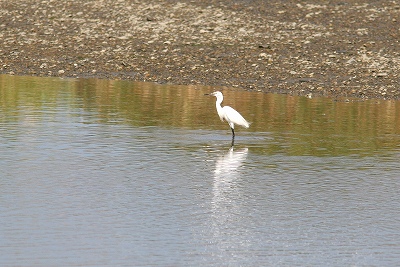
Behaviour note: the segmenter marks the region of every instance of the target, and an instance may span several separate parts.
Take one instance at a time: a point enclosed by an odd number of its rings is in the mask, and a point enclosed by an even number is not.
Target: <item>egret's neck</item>
[[[223,114],[223,109],[221,105],[222,101],[223,101],[223,97],[221,96],[222,97],[217,97],[216,104],[216,106],[217,112],[219,116],[221,121],[223,121],[224,113]]]
[[[217,97],[216,102],[216,106],[217,110],[218,110],[222,109],[221,104],[223,100],[223,97]]]

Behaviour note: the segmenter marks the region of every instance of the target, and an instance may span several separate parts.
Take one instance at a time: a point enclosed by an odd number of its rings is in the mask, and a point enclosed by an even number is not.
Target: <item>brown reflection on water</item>
[[[60,108],[65,108],[71,112],[65,116],[79,116],[87,123],[122,123],[134,126],[155,126],[209,130],[226,130],[218,133],[226,134],[228,142],[230,133],[228,124],[220,122],[215,109],[215,98],[203,95],[214,90],[209,87],[162,85],[150,83],[136,83],[125,81],[120,81],[89,79],[68,79],[24,77],[0,75],[0,102],[1,116],[0,121],[5,128],[10,121],[22,121],[33,114],[51,111],[56,112]],[[310,99],[303,97],[295,97],[284,95],[224,90],[225,99],[222,105],[231,105],[252,123],[250,129],[239,129],[238,136],[246,137],[242,144],[251,146],[261,153],[272,153],[283,152],[293,155],[342,155],[356,153],[372,154],[379,150],[399,151],[400,121],[400,101],[373,100],[349,102],[336,102],[331,99],[321,98]],[[256,142],[258,136],[264,137],[267,135],[272,138]],[[36,116],[34,120],[40,120],[42,116]]]
[[[118,114],[119,118],[130,124],[140,126],[154,126],[193,127],[196,125],[201,125],[206,113],[202,111],[201,107],[202,101],[197,101],[204,99],[204,91],[198,89],[198,87],[184,86],[160,85],[149,83],[135,83],[124,81],[98,80],[78,80],[76,86],[76,93],[83,98],[84,107],[90,110],[94,107],[99,111],[99,115],[105,123],[112,115]]]

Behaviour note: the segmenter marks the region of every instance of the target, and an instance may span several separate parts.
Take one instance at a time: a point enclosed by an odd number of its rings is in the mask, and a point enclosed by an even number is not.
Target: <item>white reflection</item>
[[[222,156],[217,160],[215,169],[214,173],[213,192],[213,209],[216,213],[218,209],[219,210],[218,214],[223,215],[220,209],[223,209],[223,211],[228,208],[225,202],[234,203],[232,202],[239,194],[240,196],[240,191],[237,185],[240,174],[238,170],[243,163],[247,156],[248,148],[245,148],[234,152],[234,147],[232,146],[226,154]]]
[[[247,156],[248,148],[241,149],[235,152],[232,146],[229,151],[217,160],[214,175],[212,205],[212,227],[213,243],[216,244],[221,254],[228,253],[231,260],[238,258],[233,255],[237,251],[243,251],[248,245],[245,237],[241,234],[243,231],[243,219],[246,213],[245,206],[243,205],[246,201],[241,189],[241,173],[240,169]]]
[[[227,182],[231,181],[237,174],[236,170],[242,165],[247,156],[248,148],[244,148],[238,151],[234,151],[234,147],[232,146],[227,153],[219,158],[216,163],[216,167],[214,173],[214,190],[217,183],[222,182]]]

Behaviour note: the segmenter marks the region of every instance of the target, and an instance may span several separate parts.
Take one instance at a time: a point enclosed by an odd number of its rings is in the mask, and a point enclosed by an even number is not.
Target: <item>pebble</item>
[[[380,72],[375,75],[378,77],[384,77],[388,76],[388,73],[384,72]]]

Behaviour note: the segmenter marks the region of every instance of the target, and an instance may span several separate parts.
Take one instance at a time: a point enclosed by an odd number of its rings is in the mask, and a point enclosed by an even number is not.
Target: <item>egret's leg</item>
[[[234,141],[235,135],[234,130],[235,129],[231,128],[232,132],[232,136],[231,147],[235,146],[234,145]]]

